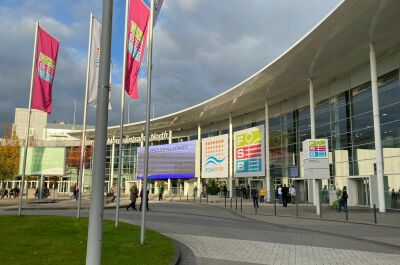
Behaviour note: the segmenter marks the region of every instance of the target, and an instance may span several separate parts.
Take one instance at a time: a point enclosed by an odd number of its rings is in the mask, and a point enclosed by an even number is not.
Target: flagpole
[[[149,127],[150,121],[151,99],[151,89],[152,67],[152,52],[153,24],[154,4],[154,0],[151,0],[150,12],[148,38],[147,76],[147,95],[145,133],[145,151],[144,172],[142,190],[142,205],[141,228],[141,234],[140,241],[142,245],[144,244],[145,236],[146,207],[147,199],[147,179],[148,173],[149,151]]]
[[[92,40],[93,18],[93,13],[90,13],[90,19],[89,38],[88,51],[87,64],[86,75],[85,96],[84,107],[83,120],[83,124],[81,144],[81,153],[80,160],[79,179],[78,185],[79,193],[78,204],[77,215],[77,219],[81,218],[80,217],[81,202],[81,198],[83,194],[83,183],[82,183],[84,168],[84,161],[85,155],[84,157],[86,147],[85,143],[86,137],[86,130],[87,108],[88,95],[89,79],[90,64],[91,46]]]
[[[73,129],[75,129],[76,115],[76,98],[74,101],[74,109],[73,124]]]
[[[121,99],[120,122],[119,148],[118,159],[118,169],[117,192],[116,212],[115,219],[115,227],[118,228],[119,216],[120,199],[121,187],[121,179],[122,165],[122,157],[123,135],[124,114],[125,92],[125,78],[126,58],[127,38],[128,20],[129,0],[126,0],[125,24],[124,34],[124,38],[123,61],[122,76]]]
[[[37,20],[36,25],[34,43],[33,57],[32,62],[32,66],[31,79],[30,90],[28,108],[28,116],[27,125],[25,131],[24,153],[23,160],[22,172],[20,190],[19,199],[18,216],[21,216],[22,206],[22,202],[24,187],[25,176],[26,166],[27,154],[29,135],[29,130],[31,118],[32,97],[33,91],[34,80],[35,68],[37,53],[37,41],[39,25],[39,23]]]

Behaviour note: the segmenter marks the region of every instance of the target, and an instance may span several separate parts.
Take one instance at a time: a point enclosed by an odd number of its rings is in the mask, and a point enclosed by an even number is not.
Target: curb
[[[172,238],[169,237],[169,238],[173,243],[175,247],[175,255],[173,259],[170,263],[170,265],[178,265],[180,263],[181,259],[181,253],[182,253],[181,249],[178,244],[176,240]]]

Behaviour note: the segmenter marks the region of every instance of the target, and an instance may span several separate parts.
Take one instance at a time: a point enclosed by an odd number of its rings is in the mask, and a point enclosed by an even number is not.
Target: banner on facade
[[[175,179],[179,178],[186,179],[195,177],[196,144],[196,141],[189,141],[185,142],[181,142],[172,144],[150,146],[149,150],[148,179],[169,179],[167,178]],[[137,149],[137,178],[139,179],[143,178],[144,172],[144,154],[145,148],[141,147]]]
[[[229,163],[228,152],[229,148],[228,139],[228,135],[227,134],[218,136],[202,139],[202,171],[201,178],[228,178]]]
[[[264,130],[264,126],[258,126],[247,129],[235,132],[234,133],[234,176],[238,177],[265,176],[265,161]]]
[[[40,175],[61,176],[65,175],[66,147],[29,147],[27,151],[26,167],[25,174],[28,175]],[[22,164],[24,153],[24,149],[22,146],[20,152],[20,157],[19,174],[22,175]]]
[[[328,139],[308,139],[303,142],[303,146],[304,168],[304,179],[324,179],[329,178],[330,174],[329,169],[329,155]]]
[[[50,114],[52,111],[52,88],[56,69],[57,55],[58,57],[59,42],[53,37],[45,31],[39,26],[37,36],[37,51],[35,60],[35,70],[33,91],[32,100],[32,108],[40,110],[46,112]]]

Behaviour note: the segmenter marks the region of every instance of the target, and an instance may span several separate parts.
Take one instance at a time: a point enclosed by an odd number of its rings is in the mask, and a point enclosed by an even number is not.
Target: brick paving
[[[230,261],[245,263],[278,265],[279,264],[288,264],[305,265],[318,264],[335,265],[339,264],[368,265],[398,265],[400,260],[400,254],[392,254],[333,248],[302,246],[303,245],[284,244],[246,240],[231,239],[214,237],[198,236],[175,234],[167,234],[171,237],[184,243],[192,249],[195,256],[207,259]]]

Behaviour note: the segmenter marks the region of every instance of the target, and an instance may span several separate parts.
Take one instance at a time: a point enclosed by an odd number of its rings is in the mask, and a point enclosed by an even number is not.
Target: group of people
[[[48,187],[46,186],[43,187],[43,192],[42,196],[44,197],[40,198],[40,192],[39,187],[36,188],[35,193],[35,198],[40,199],[47,199],[50,195],[50,191]]]
[[[19,196],[20,190],[20,189],[16,187],[14,188],[13,188],[9,190],[7,188],[1,189],[0,190],[0,198],[8,198],[6,197],[10,198],[14,197],[14,198]]]
[[[295,203],[296,201],[296,190],[294,186],[286,186],[286,184],[284,184],[282,188],[282,186],[278,186],[278,188],[276,192],[277,194],[278,202],[284,206],[282,207],[287,207],[287,204],[290,203]]]
[[[143,200],[143,190],[140,191],[140,195],[139,192],[139,190],[136,183],[135,183],[131,186],[130,191],[130,198],[131,202],[126,208],[126,209],[128,212],[131,207],[135,212],[137,210],[136,205],[136,201],[139,196],[140,196],[141,200],[139,208],[139,212],[140,211],[142,210]],[[146,210],[149,211],[149,203],[148,205],[149,199],[149,190],[147,190],[146,199]]]

